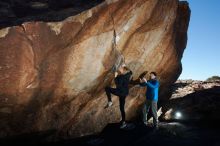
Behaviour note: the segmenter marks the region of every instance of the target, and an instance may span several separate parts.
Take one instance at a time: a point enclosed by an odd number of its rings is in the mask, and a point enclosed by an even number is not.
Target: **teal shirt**
[[[148,80],[147,84],[146,82],[142,83],[139,84],[144,87],[146,86],[147,87],[146,96],[147,100],[159,101],[158,100],[159,85],[159,81],[155,79],[153,80]]]

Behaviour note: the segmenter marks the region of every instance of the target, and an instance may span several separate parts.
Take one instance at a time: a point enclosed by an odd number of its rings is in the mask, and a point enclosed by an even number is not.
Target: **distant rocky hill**
[[[220,120],[219,116],[220,112],[220,81],[217,80],[213,81],[205,81],[185,80],[178,80],[173,86],[173,93],[169,101],[168,101],[164,104],[163,105],[163,114],[160,119],[169,120],[177,119],[180,120],[209,120],[210,122],[214,120]],[[181,117],[176,117],[176,112],[181,113]]]
[[[173,93],[171,99],[182,97],[195,92],[196,91],[200,91],[205,89],[209,89],[214,87],[216,86],[220,86],[220,81],[216,80],[217,81],[206,81],[190,80],[177,80],[175,84],[173,86]]]

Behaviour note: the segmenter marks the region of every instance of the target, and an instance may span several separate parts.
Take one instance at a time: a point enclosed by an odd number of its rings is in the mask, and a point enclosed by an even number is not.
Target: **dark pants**
[[[143,122],[145,122],[146,124],[147,120],[147,115],[149,111],[150,107],[151,108],[153,117],[153,121],[154,125],[157,125],[158,124],[157,113],[157,101],[155,101],[147,100],[144,105],[143,112]]]
[[[122,120],[123,121],[125,121],[125,109],[124,108],[125,104],[125,100],[126,96],[121,94],[121,93],[118,89],[109,87],[106,87],[105,90],[106,94],[108,98],[109,103],[111,100],[112,102],[111,98],[111,94],[115,95],[119,97],[120,109]]]

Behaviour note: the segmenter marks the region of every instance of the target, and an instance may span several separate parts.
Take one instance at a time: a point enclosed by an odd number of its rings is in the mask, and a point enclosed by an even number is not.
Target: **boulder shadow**
[[[0,29],[7,27],[18,25],[20,25],[25,22],[35,21],[54,22],[61,21],[67,18],[67,17],[76,15],[93,7],[94,7],[104,1],[105,0],[61,0],[63,1],[57,0],[5,0],[0,0]]]

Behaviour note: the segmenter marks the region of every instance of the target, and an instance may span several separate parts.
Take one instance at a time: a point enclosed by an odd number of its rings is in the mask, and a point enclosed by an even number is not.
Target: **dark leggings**
[[[111,94],[115,95],[119,97],[120,109],[122,120],[123,121],[125,121],[125,109],[124,108],[125,104],[125,100],[126,96],[122,95],[121,94],[119,90],[115,88],[107,87],[105,89],[106,94],[108,98],[109,103],[111,100],[112,102],[111,98]]]

